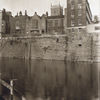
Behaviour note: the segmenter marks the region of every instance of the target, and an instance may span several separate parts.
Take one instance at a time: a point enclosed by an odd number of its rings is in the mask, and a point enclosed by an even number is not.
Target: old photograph
[[[0,0],[0,100],[100,100],[100,0]]]

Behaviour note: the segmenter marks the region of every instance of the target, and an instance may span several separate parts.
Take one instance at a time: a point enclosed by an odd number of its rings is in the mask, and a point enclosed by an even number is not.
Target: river
[[[47,60],[33,60],[15,59],[7,58],[4,58],[0,59],[0,72],[1,74],[0,78],[8,83],[10,83],[11,78],[12,79],[16,79],[14,82],[14,94],[13,99],[16,100],[25,100],[96,100],[97,97],[98,99],[98,63],[84,62],[67,62],[63,61]],[[7,100],[10,96],[10,90],[5,87],[1,85],[0,88],[0,95]]]

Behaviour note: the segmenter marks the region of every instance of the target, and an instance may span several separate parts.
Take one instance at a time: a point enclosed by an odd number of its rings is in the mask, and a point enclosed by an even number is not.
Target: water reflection
[[[9,80],[12,79],[19,79],[14,83],[16,97],[21,97],[22,95],[24,96],[26,100],[92,100],[92,99],[97,97],[98,95],[98,68],[97,63],[77,62],[70,62],[58,61],[40,60],[31,60],[31,61],[19,59],[8,59],[2,58],[0,61],[0,70],[2,74],[2,79],[9,83]],[[4,95],[9,95],[9,90],[5,89],[7,88],[2,87],[1,95],[6,96]],[[22,98],[18,98],[14,100],[18,100]]]

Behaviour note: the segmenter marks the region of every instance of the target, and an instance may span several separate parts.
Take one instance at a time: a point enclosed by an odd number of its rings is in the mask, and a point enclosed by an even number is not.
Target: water
[[[1,78],[7,82],[9,83],[11,79],[16,79],[18,80],[14,81],[14,100],[21,100],[23,97],[23,100],[96,100],[97,97],[98,99],[98,63],[82,62],[68,62],[60,61],[42,60],[30,60],[32,61],[19,59],[2,58],[1,60],[0,58],[0,73],[2,73]],[[10,96],[10,91],[4,87],[2,85],[0,89],[1,90],[0,94],[5,98],[9,98]]]

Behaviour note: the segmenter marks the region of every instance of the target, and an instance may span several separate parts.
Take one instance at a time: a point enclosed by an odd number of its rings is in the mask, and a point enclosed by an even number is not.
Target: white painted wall
[[[87,25],[87,32],[90,33],[100,33],[100,29],[98,30],[94,29],[97,27],[100,28],[100,23],[96,24]]]

